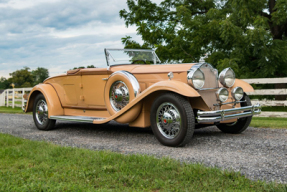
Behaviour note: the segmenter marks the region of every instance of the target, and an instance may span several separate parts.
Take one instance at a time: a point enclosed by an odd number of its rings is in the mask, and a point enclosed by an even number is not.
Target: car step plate
[[[69,121],[78,122],[93,123],[94,120],[103,120],[106,118],[98,117],[93,117],[77,116],[51,116],[50,119],[56,120]]]

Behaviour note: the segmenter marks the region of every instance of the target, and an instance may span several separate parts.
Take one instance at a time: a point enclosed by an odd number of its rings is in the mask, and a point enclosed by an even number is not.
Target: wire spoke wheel
[[[48,105],[45,98],[42,94],[38,94],[35,99],[33,107],[33,119],[36,126],[39,130],[50,130],[54,128],[56,121],[56,120],[49,119],[48,112]]]
[[[193,110],[188,100],[180,95],[173,93],[162,93],[159,97],[155,99],[151,107],[150,119],[151,125],[152,130],[155,136],[161,144],[168,146],[178,147],[183,146],[188,143],[191,139],[194,131],[194,126],[195,126]]]
[[[36,106],[36,118],[39,124],[42,125],[46,123],[48,119],[48,108],[47,104],[45,100],[39,100]]]
[[[171,103],[165,102],[158,107],[157,112],[156,121],[157,119],[157,124],[158,128],[162,135],[168,139],[172,139],[176,137],[178,134],[181,128],[181,117],[179,112],[177,108]]]

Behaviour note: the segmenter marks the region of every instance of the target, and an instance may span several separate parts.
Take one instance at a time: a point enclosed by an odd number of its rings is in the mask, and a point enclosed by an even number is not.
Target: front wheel
[[[42,94],[38,94],[35,99],[33,107],[33,117],[36,127],[40,130],[49,130],[54,128],[56,120],[52,120],[48,118],[48,106],[45,98]]]
[[[172,93],[163,94],[155,100],[151,108],[151,115],[150,117],[152,130],[155,136],[161,144],[168,146],[178,147],[179,146],[183,146],[189,142],[193,136],[195,124],[193,111],[191,106],[189,102],[183,97],[179,95]]]
[[[218,129],[220,129],[222,132],[227,133],[237,134],[241,133],[246,130],[251,122],[252,118],[252,116],[248,116],[250,117],[239,118],[236,122],[227,124],[221,124],[217,125]],[[249,106],[252,105],[250,100],[248,96],[245,94],[241,101],[247,101],[241,103],[241,107]]]

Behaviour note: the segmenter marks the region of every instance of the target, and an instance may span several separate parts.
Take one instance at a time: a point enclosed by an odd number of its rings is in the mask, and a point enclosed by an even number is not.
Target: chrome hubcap
[[[119,111],[120,110],[124,107],[129,103],[129,93],[128,88],[124,82],[120,81],[117,81],[113,83],[110,89],[110,93],[109,96],[111,105],[115,111]]]
[[[171,139],[175,138],[178,134],[181,128],[181,118],[180,114],[178,110],[173,104],[167,102],[160,105],[157,110],[156,116],[157,126],[159,130],[163,136],[169,139]]]
[[[38,123],[42,125],[46,123],[48,119],[48,108],[47,104],[45,100],[39,100],[36,106],[36,118]]]

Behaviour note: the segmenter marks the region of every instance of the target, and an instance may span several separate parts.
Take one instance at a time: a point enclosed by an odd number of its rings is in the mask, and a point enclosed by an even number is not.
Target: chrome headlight
[[[244,96],[244,92],[242,88],[240,87],[235,87],[232,91],[231,93],[233,97],[236,101],[240,101],[243,97]]]
[[[224,102],[228,99],[229,93],[227,89],[225,88],[220,88],[216,93],[217,99],[222,102]]]
[[[192,86],[197,89],[199,89],[203,87],[205,82],[205,77],[203,72],[198,68],[196,69],[192,69],[188,72],[187,79],[188,84]]]
[[[234,71],[230,68],[227,68],[223,70],[219,75],[219,79],[221,84],[226,87],[232,87],[234,85],[235,81],[235,75]]]

